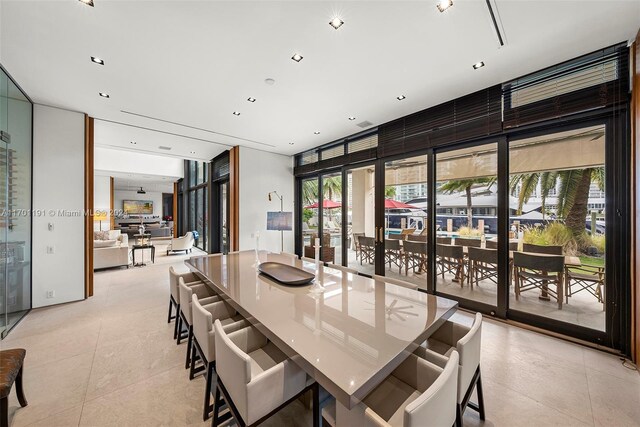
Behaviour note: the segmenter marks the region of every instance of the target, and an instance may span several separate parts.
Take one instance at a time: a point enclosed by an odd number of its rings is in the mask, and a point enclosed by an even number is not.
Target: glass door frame
[[[620,348],[624,353],[630,340],[631,296],[629,262],[616,263],[616,260],[630,260],[630,221],[631,207],[629,200],[631,164],[626,109],[619,109],[612,112],[588,116],[568,123],[557,120],[548,126],[514,132],[508,135],[508,141],[514,141],[566,131],[577,130],[593,126],[605,126],[605,218],[611,218],[607,221],[605,239],[605,296],[605,330],[601,331],[570,323],[510,308],[508,291],[501,300],[506,308],[505,317],[516,322],[523,323],[612,348]],[[506,175],[503,179],[509,179],[509,151],[506,145],[501,156],[499,150],[499,163],[502,156],[502,167],[499,166],[499,180],[501,172]],[[509,214],[508,205],[498,209],[504,220],[499,225],[501,231],[509,233]],[[626,301],[624,307],[621,301]]]

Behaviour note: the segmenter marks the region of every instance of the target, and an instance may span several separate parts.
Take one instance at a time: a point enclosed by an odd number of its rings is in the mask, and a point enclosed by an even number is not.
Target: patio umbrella
[[[330,209],[339,208],[341,207],[341,203],[335,202],[331,200],[325,199],[322,204],[323,209]],[[304,207],[306,209],[317,209],[319,206],[319,204],[320,203],[316,202],[312,204]]]
[[[387,209],[421,209],[419,208],[405,203],[390,199],[385,199],[384,208]]]

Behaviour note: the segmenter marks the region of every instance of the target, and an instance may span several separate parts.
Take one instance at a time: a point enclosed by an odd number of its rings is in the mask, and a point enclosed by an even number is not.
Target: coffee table
[[[136,267],[141,266],[145,266],[144,257],[144,249],[150,249],[151,253],[151,259],[152,263],[155,263],[155,246],[152,244],[148,244],[140,245],[136,244],[132,246],[132,250],[133,266]],[[136,263],[136,251],[141,249],[142,253],[142,259],[140,263]]]

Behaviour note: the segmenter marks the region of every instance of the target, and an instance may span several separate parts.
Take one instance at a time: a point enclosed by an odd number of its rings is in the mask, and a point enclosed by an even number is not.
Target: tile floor
[[[95,274],[95,296],[85,301],[34,310],[0,344],[3,348],[26,347],[25,389],[29,407],[19,408],[13,391],[9,401],[11,426],[206,426],[200,419],[204,382],[201,377],[190,382],[183,366],[186,343],[177,347],[172,339],[173,324],[166,324],[168,296],[168,265],[184,269],[184,255],[165,257],[159,249],[156,263],[143,268],[107,270]],[[486,426],[571,426],[575,425],[622,426],[640,425],[640,374],[625,368],[617,357],[497,322],[486,320],[483,331],[482,367],[487,409]],[[295,426],[310,425],[310,415],[298,401],[265,424],[272,426]],[[483,425],[474,413],[466,411],[465,426]],[[455,314],[456,321],[470,322],[470,316],[464,313]]]

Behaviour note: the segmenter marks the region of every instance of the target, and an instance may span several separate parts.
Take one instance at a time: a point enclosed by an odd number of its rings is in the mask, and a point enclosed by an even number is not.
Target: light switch
[[[55,251],[54,246],[47,246],[47,254],[54,254]]]

